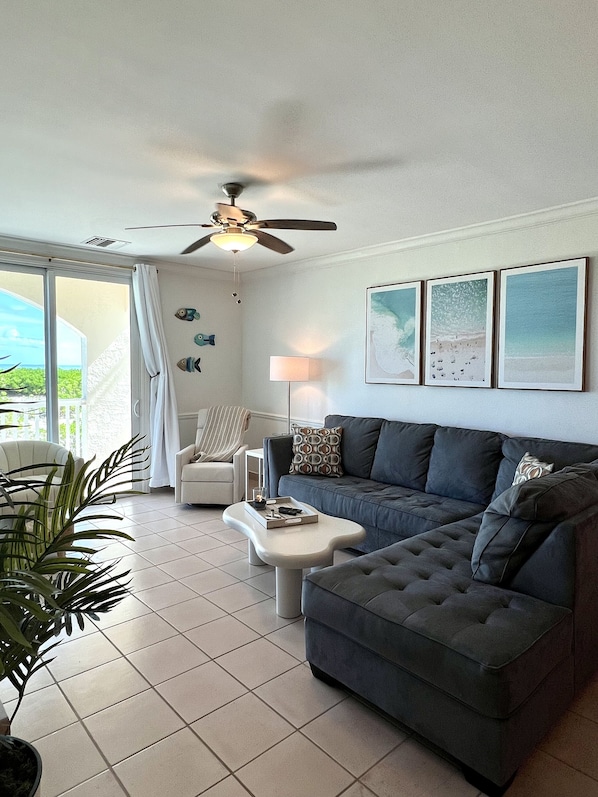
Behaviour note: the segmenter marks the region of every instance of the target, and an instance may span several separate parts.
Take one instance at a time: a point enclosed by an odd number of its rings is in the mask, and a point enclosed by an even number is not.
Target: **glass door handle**
[[[135,417],[140,418],[140,414],[139,409],[140,405],[140,401],[139,399],[134,402],[133,409],[133,413]]]

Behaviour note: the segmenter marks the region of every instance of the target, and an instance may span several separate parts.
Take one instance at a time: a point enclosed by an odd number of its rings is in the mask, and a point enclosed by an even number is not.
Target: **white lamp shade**
[[[309,358],[298,356],[270,356],[270,381],[279,381],[296,382],[309,381]]]

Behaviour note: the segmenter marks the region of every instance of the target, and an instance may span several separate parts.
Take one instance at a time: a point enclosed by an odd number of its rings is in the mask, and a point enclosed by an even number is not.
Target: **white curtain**
[[[132,282],[135,308],[145,365],[150,377],[150,438],[151,446],[149,487],[175,486],[175,455],[180,449],[180,442],[177,405],[162,319],[157,272],[155,266],[141,263],[135,265]]]

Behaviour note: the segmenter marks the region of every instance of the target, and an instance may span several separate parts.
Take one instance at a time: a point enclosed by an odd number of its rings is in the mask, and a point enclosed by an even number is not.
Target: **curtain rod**
[[[112,264],[101,263],[90,261],[69,258],[58,256],[50,256],[16,250],[4,249],[0,249],[0,254],[7,254],[28,257],[35,257],[46,261],[50,263],[53,261],[58,261],[68,263],[72,263],[97,267],[104,267],[115,268],[133,271],[135,267],[131,266]]]

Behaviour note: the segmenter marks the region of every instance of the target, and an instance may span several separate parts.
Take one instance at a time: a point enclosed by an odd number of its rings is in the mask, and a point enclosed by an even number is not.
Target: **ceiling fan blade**
[[[211,228],[217,225],[209,224],[192,223],[190,224],[179,224],[157,225],[144,226],[134,227],[129,227],[123,228],[126,230],[149,229],[165,228],[176,227],[206,227]]]
[[[209,234],[198,240],[193,243],[180,253],[182,254],[188,254],[193,252],[210,242],[211,234]]]
[[[220,217],[224,219],[229,219],[240,223],[244,223],[249,219],[255,218],[252,213],[236,206],[222,203],[216,203],[217,211]]]
[[[294,251],[294,248],[289,245],[285,242],[278,238],[269,234],[253,228],[250,232],[257,237],[260,244],[280,254],[286,254]]]
[[[336,230],[337,226],[334,222],[291,219],[277,219],[273,220],[259,220],[250,226],[253,232],[254,225],[259,228],[280,229],[313,230]]]

